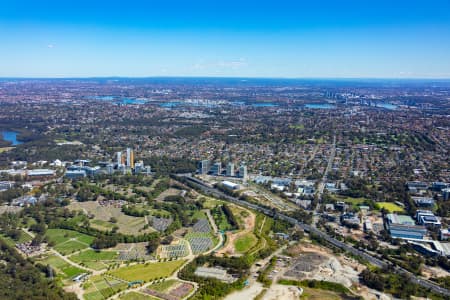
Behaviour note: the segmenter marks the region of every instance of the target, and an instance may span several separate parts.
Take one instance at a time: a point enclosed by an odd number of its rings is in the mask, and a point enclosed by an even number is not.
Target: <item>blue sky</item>
[[[316,77],[435,78],[450,78],[450,0],[430,0],[326,1],[322,0],[310,1],[238,1],[234,0],[220,1],[171,0],[159,1],[107,1],[83,0],[71,1],[1,0],[0,5],[0,77],[81,77],[104,76],[220,76],[255,77]]]

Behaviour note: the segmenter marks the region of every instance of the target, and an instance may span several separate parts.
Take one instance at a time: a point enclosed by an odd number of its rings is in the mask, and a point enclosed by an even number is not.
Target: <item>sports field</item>
[[[404,209],[400,206],[394,203],[390,202],[378,202],[377,205],[378,205],[380,209],[384,208],[390,212],[404,212]]]
[[[50,242],[55,243],[53,248],[62,254],[65,255],[87,248],[88,248],[94,239],[94,237],[80,233],[75,231],[62,229],[47,229],[46,236]]]
[[[146,282],[162,277],[167,277],[169,276],[184,264],[185,260],[176,260],[174,261],[138,264],[126,267],[124,267],[108,272],[110,274],[121,279],[129,282],[134,281],[141,280]]]

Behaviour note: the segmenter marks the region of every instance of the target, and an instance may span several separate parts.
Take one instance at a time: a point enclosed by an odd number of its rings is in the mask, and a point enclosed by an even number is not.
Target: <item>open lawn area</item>
[[[94,237],[80,233],[75,231],[62,229],[48,229],[46,233],[46,237],[48,238],[50,242],[55,243],[53,248],[64,255],[66,255],[83,249],[88,248],[94,239]]]
[[[378,202],[377,205],[380,209],[384,208],[390,212],[404,212],[404,209],[400,206],[394,203],[390,202]]]
[[[68,263],[59,257],[55,255],[51,255],[39,260],[38,261],[38,262],[44,265],[49,265],[56,271],[56,275],[62,279],[70,279],[74,277],[79,274],[86,273],[86,271],[73,266]]]
[[[249,232],[242,236],[238,237],[235,241],[235,248],[238,253],[245,253],[249,250],[254,246],[255,246],[257,242],[257,238],[256,237],[253,233]]]
[[[357,198],[342,196],[333,195],[333,198],[337,201],[342,201],[348,204],[350,204],[354,206],[357,206],[362,204],[367,201],[368,201],[368,199],[363,197]]]
[[[322,290],[318,289],[313,289],[305,287],[301,287],[303,288],[303,293],[300,299],[309,300],[321,300],[325,299],[330,300],[340,300],[345,298],[340,297],[340,295],[331,291]]]
[[[126,215],[122,212],[120,207],[115,207],[111,205],[107,206],[102,206],[96,201],[77,202],[75,201],[68,206],[70,210],[83,211],[91,215],[94,215],[94,219],[90,221],[92,227],[102,230],[109,231],[114,226],[118,226],[118,232],[130,235],[135,235],[155,231],[151,228],[143,230],[145,223],[144,217],[135,217]],[[117,223],[110,223],[111,218],[116,218]]]
[[[126,281],[130,281],[142,280],[146,282],[162,277],[167,277],[169,276],[184,264],[185,260],[176,260],[174,261],[139,264],[126,267],[123,267],[109,272],[107,273]]]
[[[118,257],[117,252],[113,251],[97,251],[90,249],[87,250],[68,257],[73,261],[81,265],[92,269],[99,270],[107,268],[108,264],[114,262]]]

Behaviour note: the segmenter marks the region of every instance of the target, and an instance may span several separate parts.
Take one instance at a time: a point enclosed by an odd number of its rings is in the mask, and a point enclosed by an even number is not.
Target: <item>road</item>
[[[322,238],[330,244],[348,252],[367,261],[373,265],[382,268],[387,267],[392,264],[365,252],[357,249],[352,246],[333,238],[327,234],[310,225],[302,223],[293,218],[283,214],[275,213],[271,210],[259,206],[230,196],[193,177],[189,174],[179,174],[177,176],[185,179],[205,193],[210,194],[215,197],[220,198],[245,207],[256,210],[269,216],[284,220],[292,224],[301,227],[306,232],[314,234]],[[395,266],[393,271],[399,274],[407,275],[410,279],[410,281],[435,292],[446,296],[450,296],[450,290],[443,288],[432,282],[418,277],[412,273],[400,267]]]

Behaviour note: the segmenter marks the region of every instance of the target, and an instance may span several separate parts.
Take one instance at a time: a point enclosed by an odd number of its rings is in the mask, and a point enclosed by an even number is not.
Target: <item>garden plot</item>
[[[127,282],[122,281],[111,277],[105,276],[91,276],[82,286],[84,290],[84,299],[89,300],[95,300],[106,299],[120,291],[126,289],[128,285]]]
[[[159,257],[162,258],[171,258],[184,257],[188,255],[189,251],[188,246],[189,248],[188,242],[184,240],[178,240],[177,242],[173,243],[170,245],[162,245],[160,246]]]

